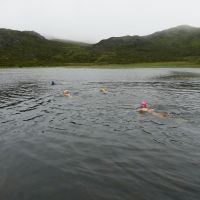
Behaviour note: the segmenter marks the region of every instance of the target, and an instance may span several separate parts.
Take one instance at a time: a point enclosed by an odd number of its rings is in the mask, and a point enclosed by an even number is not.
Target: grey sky
[[[0,0],[0,27],[21,30],[33,30],[42,34],[52,36],[59,38],[82,41],[95,42],[112,36],[133,35],[146,35],[156,31],[183,24],[200,27],[200,0]]]

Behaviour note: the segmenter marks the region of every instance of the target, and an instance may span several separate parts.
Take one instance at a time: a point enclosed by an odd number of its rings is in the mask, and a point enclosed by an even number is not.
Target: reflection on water
[[[179,79],[177,80],[184,79],[199,78],[200,78],[200,76],[199,72],[194,72],[188,71],[190,72],[186,71],[172,71],[168,74],[167,74],[159,76],[159,79],[165,79],[172,80],[170,79],[174,80]]]
[[[136,199],[146,200],[151,199],[166,200],[177,199],[183,200],[198,199],[200,194],[200,171],[199,167],[200,145],[200,108],[199,104],[200,94],[200,69],[130,69],[126,70],[118,69],[109,70],[91,69],[58,69],[5,69],[0,71],[0,184],[0,199],[19,200],[41,200],[46,199],[50,200],[81,199],[93,200]],[[148,114],[140,114],[135,111],[142,99],[147,99],[149,105],[157,111],[169,113],[172,117],[164,120]],[[62,92],[66,89],[70,90],[72,97],[68,98],[64,97]],[[107,87],[109,92],[105,95],[99,92],[100,87]],[[51,86],[51,81],[55,81],[55,85]]]

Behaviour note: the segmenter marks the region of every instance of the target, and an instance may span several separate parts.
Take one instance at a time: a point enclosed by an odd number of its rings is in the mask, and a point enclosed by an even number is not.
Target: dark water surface
[[[150,200],[198,200],[200,196],[200,69],[89,69],[42,68],[38,69],[0,69],[0,200],[6,200]],[[167,112],[172,116],[168,119],[161,119],[149,114],[140,114],[135,110],[143,98],[158,111]],[[99,93],[99,87],[107,87],[110,92],[106,95]],[[63,96],[63,90],[70,89],[72,97],[68,98]],[[50,84],[52,80],[57,84],[53,86]]]

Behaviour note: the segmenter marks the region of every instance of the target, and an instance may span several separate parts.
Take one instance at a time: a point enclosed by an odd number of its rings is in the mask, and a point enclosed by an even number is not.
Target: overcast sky
[[[193,26],[200,27],[200,0],[0,0],[0,28],[7,28],[21,30],[33,30],[41,34],[46,35],[53,36],[57,38],[89,42],[98,42],[99,40],[113,36],[134,35],[146,35],[150,33],[179,25],[186,24]]]

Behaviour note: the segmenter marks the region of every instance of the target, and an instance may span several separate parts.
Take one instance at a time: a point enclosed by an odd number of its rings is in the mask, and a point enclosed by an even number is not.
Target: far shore
[[[21,65],[5,66],[0,66],[0,69],[7,68],[44,68],[48,67],[51,68],[55,67],[74,68],[97,68],[102,69],[111,68],[115,69],[138,68],[200,68],[200,63],[181,62],[155,62],[153,63],[142,63],[124,64],[112,64],[100,63],[102,64],[96,63],[65,63],[47,64],[34,65],[28,64]]]

